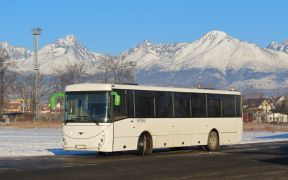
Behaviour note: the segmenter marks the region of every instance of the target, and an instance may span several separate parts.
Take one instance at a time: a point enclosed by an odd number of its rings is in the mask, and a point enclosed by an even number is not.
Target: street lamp
[[[40,28],[35,28],[33,29],[32,30],[32,34],[34,37],[34,61],[35,79],[35,84],[34,88],[35,96],[35,118],[36,120],[39,116],[39,105],[40,107],[39,100],[39,72],[38,59],[38,37],[41,33],[42,29]]]
[[[129,62],[131,67],[132,67],[133,75],[133,76],[132,80],[134,84],[136,84],[136,80],[137,82],[136,77],[136,70],[137,62],[135,61],[131,61]]]
[[[197,78],[197,85],[199,89],[201,88],[202,76],[200,74]]]

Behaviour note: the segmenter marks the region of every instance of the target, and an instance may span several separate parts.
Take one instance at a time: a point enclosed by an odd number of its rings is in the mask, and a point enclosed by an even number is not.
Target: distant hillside
[[[125,61],[137,61],[137,78],[139,83],[144,84],[150,84],[167,85],[191,87],[200,85],[202,86],[216,88],[228,88],[245,89],[250,88],[273,89],[281,87],[288,87],[288,65],[287,40],[281,45],[271,43],[267,49],[259,47],[253,44],[234,38],[223,32],[219,31],[211,31],[199,39],[193,42],[176,43],[168,44],[155,44],[147,40],[137,46],[126,51],[121,54],[125,57]],[[98,63],[99,58],[106,55],[90,51],[83,45],[72,35],[68,35],[40,49],[38,57],[40,66],[40,71],[47,75],[53,74],[55,68],[61,68],[70,63],[86,63],[89,67],[89,74],[95,74],[99,72],[96,67]],[[11,57],[18,65],[17,71],[22,72],[33,71],[33,57],[31,52],[27,49],[12,46],[5,42],[0,42],[0,48],[6,48]]]

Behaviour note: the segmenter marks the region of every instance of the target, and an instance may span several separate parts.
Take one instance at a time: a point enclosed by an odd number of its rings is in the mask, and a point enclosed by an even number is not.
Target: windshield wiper
[[[99,125],[99,122],[96,117],[87,115],[84,115],[80,116],[74,116],[74,117],[64,121],[65,125],[66,124],[70,122],[87,122],[96,123],[94,124]]]
[[[90,122],[96,123],[94,124],[99,125],[98,121],[96,119],[95,121],[93,116],[86,115],[82,115],[84,116],[78,116],[80,119],[80,117],[83,118],[89,118],[93,120]],[[88,120],[88,122],[89,122],[89,121]]]
[[[75,117],[74,119],[64,120],[64,122],[65,126],[68,122],[76,122],[76,121]]]

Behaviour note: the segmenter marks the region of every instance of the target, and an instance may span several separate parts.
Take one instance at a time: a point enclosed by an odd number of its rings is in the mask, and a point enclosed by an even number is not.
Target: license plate
[[[75,145],[75,148],[78,149],[86,149],[86,145]]]

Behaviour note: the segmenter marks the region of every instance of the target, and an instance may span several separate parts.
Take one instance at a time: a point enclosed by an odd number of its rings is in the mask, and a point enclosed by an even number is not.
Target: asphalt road
[[[165,150],[154,152],[153,155],[143,157],[137,156],[132,153],[119,153],[100,156],[92,153],[84,156],[60,156],[42,157],[20,158],[0,158],[0,180],[10,179],[38,179],[54,180],[61,179],[119,179],[155,179],[159,180],[170,179],[261,179],[288,179],[288,141],[283,142],[279,142],[255,144],[246,144],[221,147],[221,151],[213,153],[205,152],[195,148],[173,151],[169,151]]]

